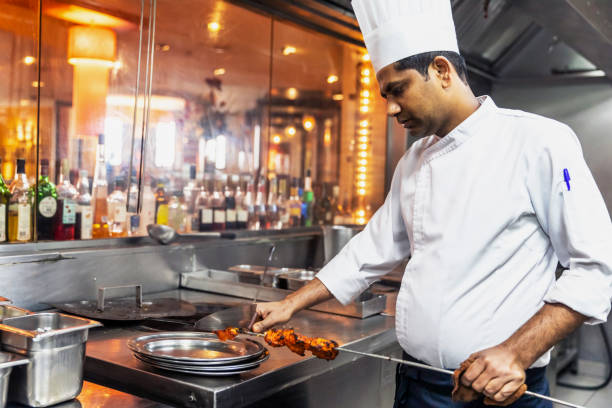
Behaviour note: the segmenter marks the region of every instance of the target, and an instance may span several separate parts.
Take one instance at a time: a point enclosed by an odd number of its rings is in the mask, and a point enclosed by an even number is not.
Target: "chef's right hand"
[[[255,323],[252,328],[254,332],[262,332],[275,325],[285,323],[293,316],[293,310],[286,299],[281,301],[262,303],[258,303],[256,309],[258,315],[262,320]]]

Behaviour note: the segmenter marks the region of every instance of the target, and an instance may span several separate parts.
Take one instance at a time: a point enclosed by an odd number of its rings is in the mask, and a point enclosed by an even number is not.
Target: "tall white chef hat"
[[[450,51],[459,52],[453,19],[450,0],[353,0],[352,5],[362,32],[373,65],[376,72],[387,65],[413,55],[434,51]]]

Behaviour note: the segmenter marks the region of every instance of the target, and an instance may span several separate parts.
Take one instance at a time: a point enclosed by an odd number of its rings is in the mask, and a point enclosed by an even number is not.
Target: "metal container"
[[[332,226],[322,226],[323,234],[324,254],[325,258],[324,263],[327,264],[334,256],[338,254],[343,247],[349,242],[351,238],[363,230],[364,227],[360,225],[336,225]]]
[[[228,271],[235,273],[238,277],[238,282],[253,284],[259,284],[265,269],[265,266],[260,265],[240,264],[228,268]],[[264,278],[264,285],[271,287],[278,287],[279,283],[279,275],[290,272],[299,271],[302,269],[272,267],[270,266]]]
[[[7,394],[9,382],[9,376],[14,366],[26,364],[28,363],[28,359],[14,354],[4,352],[0,352],[0,408],[4,408],[6,404],[7,398]]]
[[[15,306],[0,304],[0,323],[5,319],[15,317],[23,316],[33,314],[29,311]]]
[[[38,313],[5,319],[0,326],[2,334],[2,345],[4,349],[28,357],[29,363],[14,370],[9,387],[9,400],[34,407],[45,407],[75,398],[81,391],[83,380],[83,367],[85,356],[85,346],[89,328],[100,326],[100,323],[90,320],[57,313]]]
[[[278,275],[278,287],[284,289],[294,290],[298,290],[310,281],[314,279],[316,275],[317,271],[307,270],[294,270],[289,272],[285,272]]]

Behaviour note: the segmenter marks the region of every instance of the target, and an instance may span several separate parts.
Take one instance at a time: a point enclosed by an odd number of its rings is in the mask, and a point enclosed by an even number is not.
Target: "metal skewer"
[[[337,350],[350,353],[374,358],[391,361],[421,369],[447,374],[452,376],[455,372],[450,370],[439,368],[424,364],[381,355],[357,351],[340,347],[336,347]],[[537,393],[527,390],[524,394],[552,402],[554,403],[572,408],[588,408],[584,406],[575,404]],[[257,333],[247,330],[242,329],[240,334],[243,334],[261,337],[265,337],[265,333]]]
[[[453,371],[430,366],[428,365],[404,360],[391,357],[351,350],[340,347],[336,348],[339,350],[351,353],[385,360],[392,361],[414,367],[446,374],[453,375]],[[529,395],[538,398],[546,400],[569,407],[576,408],[586,408],[586,407],[557,399],[533,392],[529,391],[525,391],[524,395]]]
[[[260,278],[260,284],[255,293],[252,304],[256,304],[257,302],[258,296],[262,286],[264,286],[264,281],[271,261],[273,256],[276,249],[276,245],[271,245],[268,256],[266,259],[263,272]],[[253,325],[255,322],[258,315],[256,309],[253,315],[247,328],[251,330]]]

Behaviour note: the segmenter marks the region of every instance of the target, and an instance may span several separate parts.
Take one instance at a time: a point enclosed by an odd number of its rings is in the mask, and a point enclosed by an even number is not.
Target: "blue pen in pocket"
[[[569,172],[567,168],[566,167],[563,171],[564,180],[566,184],[568,192],[569,190],[570,192],[570,177]]]

